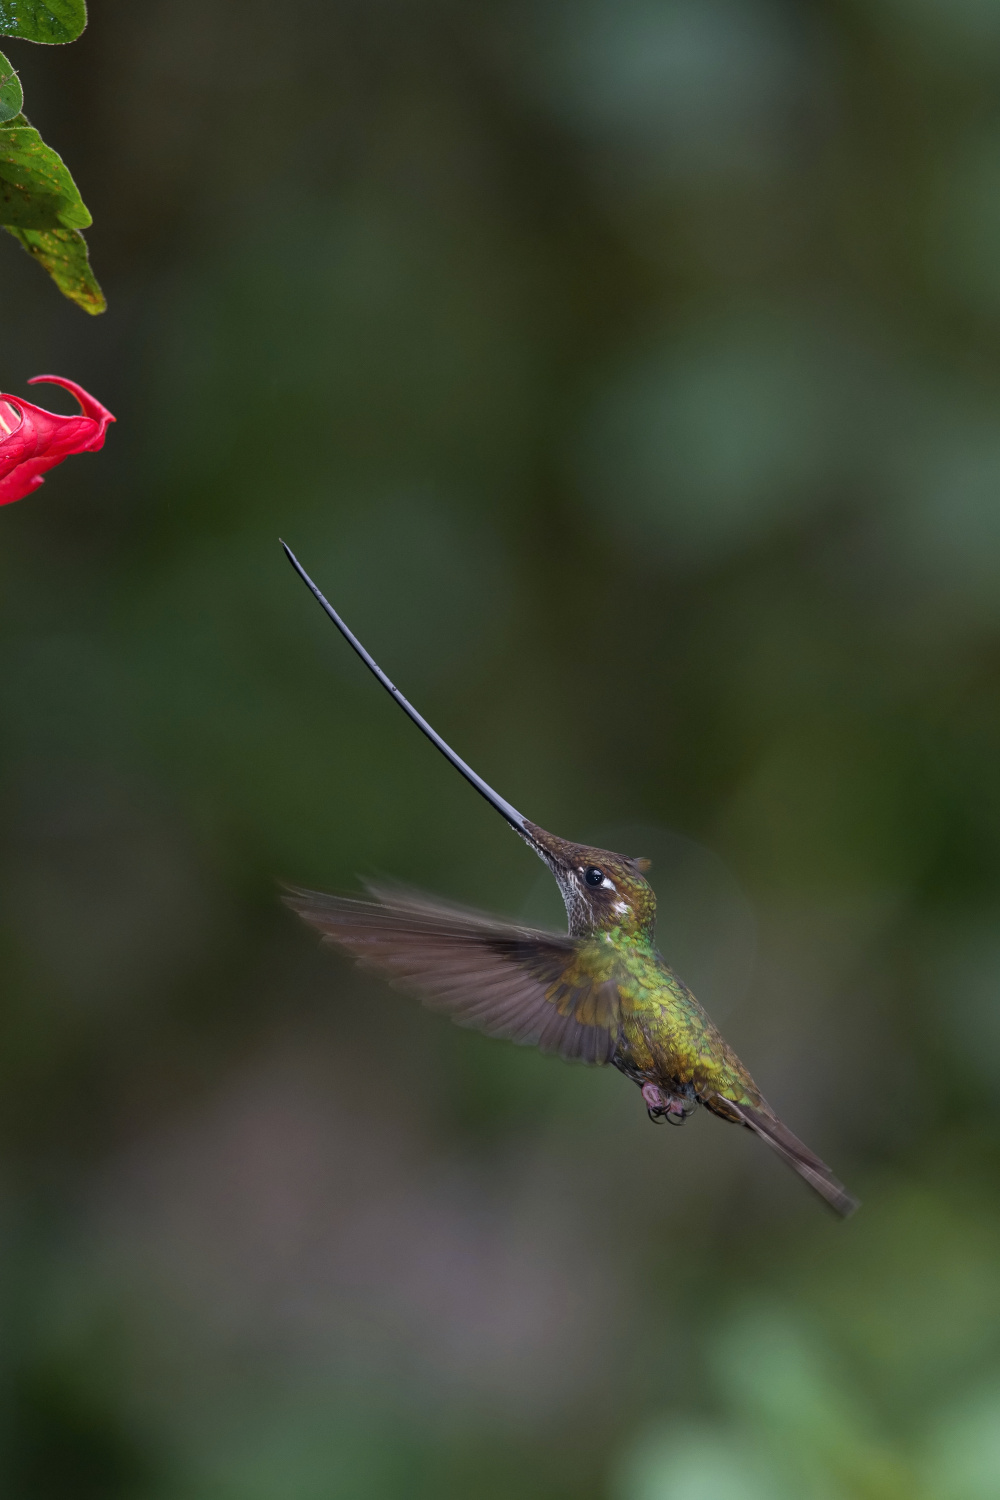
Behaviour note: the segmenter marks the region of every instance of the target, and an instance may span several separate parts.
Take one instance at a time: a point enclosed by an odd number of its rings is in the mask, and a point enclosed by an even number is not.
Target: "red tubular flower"
[[[0,392],[0,505],[11,503],[25,496],[42,483],[44,473],[74,453],[98,450],[103,446],[107,424],[116,420],[113,415],[76,383],[64,378],[49,375],[36,377],[27,383],[52,382],[69,390],[81,404],[81,414],[70,416],[54,414],[12,395]]]

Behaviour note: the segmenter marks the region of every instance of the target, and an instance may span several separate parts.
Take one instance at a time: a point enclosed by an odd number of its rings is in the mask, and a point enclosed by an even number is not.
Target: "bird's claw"
[[[671,1093],[652,1083],[645,1083],[641,1090],[650,1120],[655,1123],[665,1122],[677,1126],[683,1125],[692,1109],[690,1102],[675,1094]]]
[[[666,1123],[673,1126],[680,1126],[685,1123],[686,1115],[672,1110],[647,1108],[648,1118],[655,1124]]]

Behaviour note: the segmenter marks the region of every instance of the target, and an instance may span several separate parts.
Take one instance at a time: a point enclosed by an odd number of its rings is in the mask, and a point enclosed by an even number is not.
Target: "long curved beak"
[[[511,825],[521,835],[534,845],[530,830],[534,828],[517,810],[490,787],[443,739],[398,690],[311,579],[288,546],[282,540],[281,544],[291,565],[352,648],[404,712],[455,768]]]

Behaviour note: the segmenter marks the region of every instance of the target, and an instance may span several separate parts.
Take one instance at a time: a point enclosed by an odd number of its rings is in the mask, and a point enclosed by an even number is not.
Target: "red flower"
[[[62,386],[72,393],[80,403],[82,414],[71,416],[54,414],[12,395],[0,393],[0,506],[18,500],[42,484],[44,473],[73,453],[98,450],[103,446],[107,424],[116,420],[114,416],[76,383],[57,376],[39,376],[27,383],[49,382]]]

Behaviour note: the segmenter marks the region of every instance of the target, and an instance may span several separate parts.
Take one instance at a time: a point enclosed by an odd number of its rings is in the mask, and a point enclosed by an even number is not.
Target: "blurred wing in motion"
[[[294,889],[284,897],[288,905],[323,934],[324,939],[348,952],[364,966],[382,971],[393,983],[419,994],[430,1008],[450,1015],[458,1024],[569,1059],[602,1065],[612,1060],[618,1038],[620,1014],[618,987],[612,979],[587,973],[579,940],[504,922],[397,887],[370,887],[379,900],[365,901]]]

